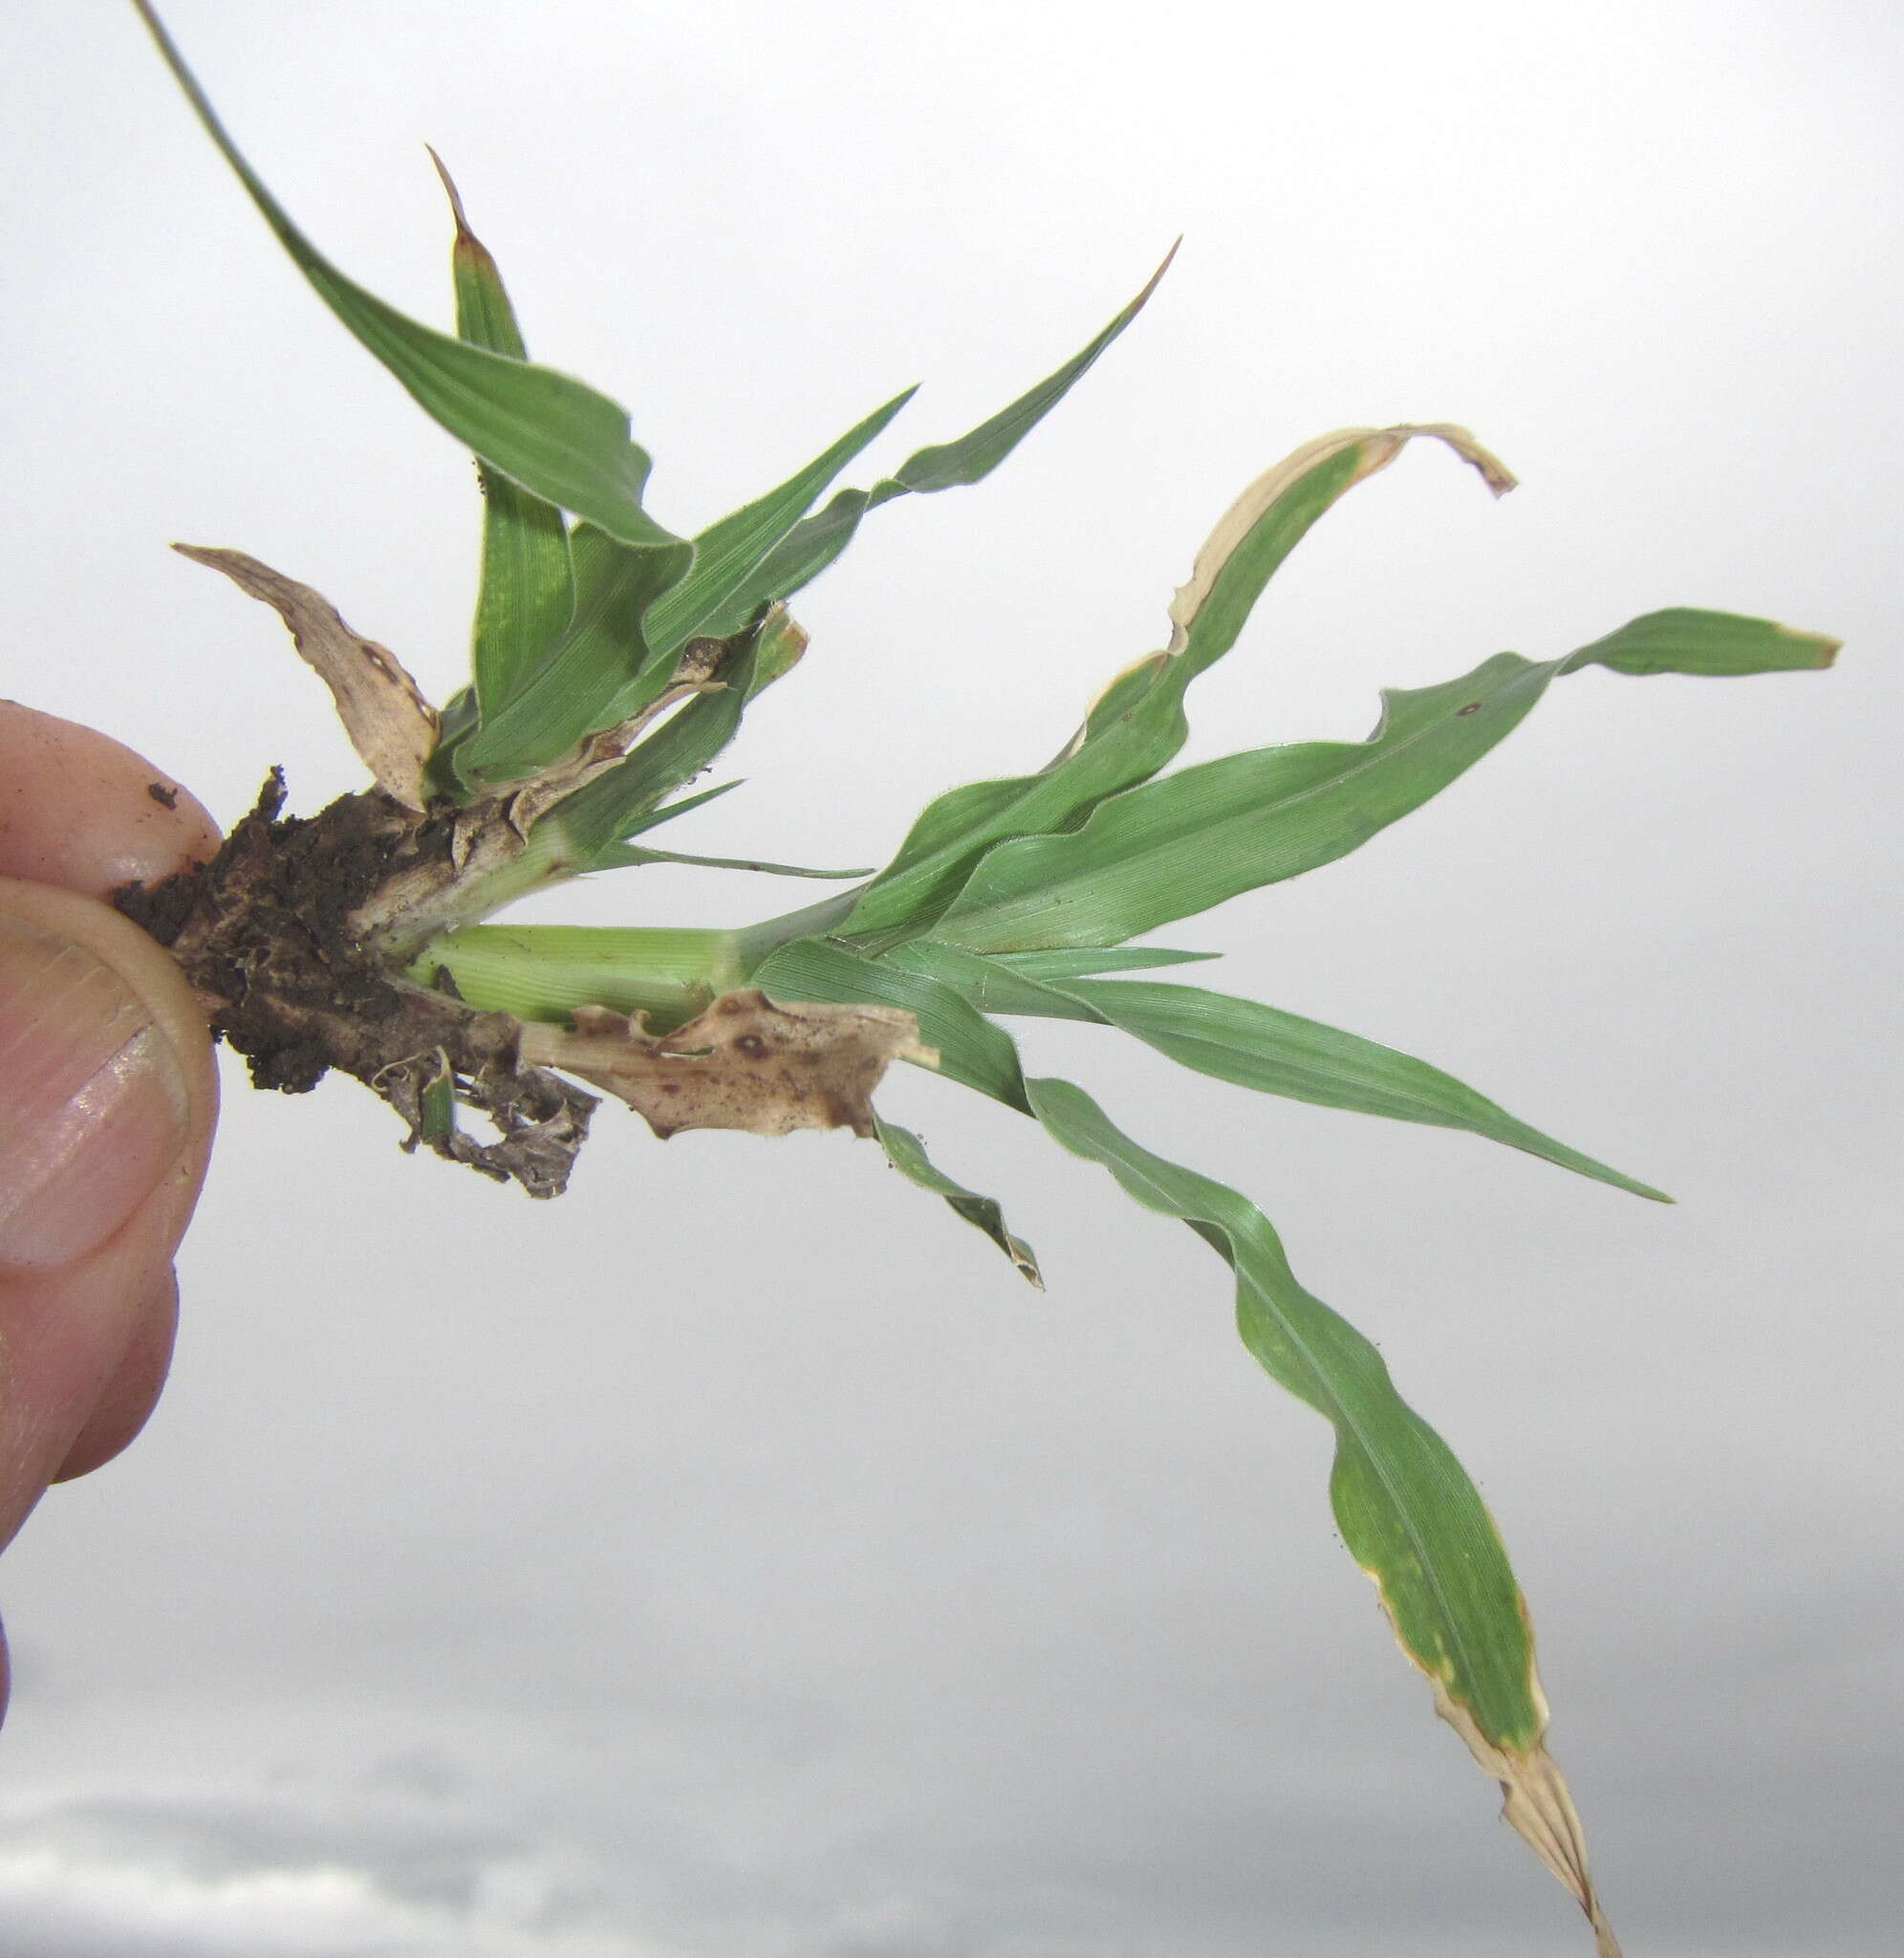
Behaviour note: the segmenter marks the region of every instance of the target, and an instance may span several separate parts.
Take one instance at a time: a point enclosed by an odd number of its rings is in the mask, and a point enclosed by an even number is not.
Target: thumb
[[[167,1184],[196,1183],[211,1116],[211,1084],[205,1024],[176,966],[142,932],[102,903],[68,891],[0,878],[0,1274],[48,1273],[86,1258],[119,1231]],[[184,1220],[184,1207],[168,1204],[164,1229],[174,1240]]]

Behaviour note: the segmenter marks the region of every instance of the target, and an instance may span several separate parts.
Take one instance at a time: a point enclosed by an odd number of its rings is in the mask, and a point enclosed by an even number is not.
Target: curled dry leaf
[[[1621,1947],[1600,1905],[1590,1867],[1583,1825],[1564,1776],[1539,1739],[1526,1750],[1510,1751],[1490,1743],[1471,1714],[1431,1677],[1437,1711],[1461,1737],[1480,1766],[1499,1780],[1504,1795],[1502,1816],[1580,1904],[1594,1933],[1596,1958],[1622,1958]]]
[[[238,551],[174,545],[182,555],[224,573],[249,595],[275,608],[292,633],[296,649],[329,685],[349,739],[381,789],[404,807],[420,814],[429,800],[424,770],[439,739],[438,716],[406,670],[387,648],[354,632],[323,596]]]
[[[1465,428],[1450,424],[1344,428],[1306,443],[1249,485],[1222,516],[1196,558],[1191,577],[1178,592],[1168,613],[1174,626],[1169,653],[1181,653],[1189,631],[1225,566],[1262,515],[1287,491],[1320,467],[1347,450],[1358,451],[1352,477],[1335,494],[1388,467],[1417,435],[1442,441],[1479,472],[1497,498],[1517,486],[1514,475]]]
[[[938,1054],[919,1043],[917,1018],[909,1012],[882,1007],[776,1003],[758,988],[725,993],[695,1018],[662,1038],[647,1034],[640,1012],[631,1018],[596,1006],[577,1009],[573,1033],[535,1023],[522,1027],[521,1053],[524,1062],[569,1072],[624,1099],[645,1119],[660,1139],[694,1128],[724,1128],[777,1137],[798,1129],[846,1126],[862,1138],[876,1133],[870,1096],[895,1057],[935,1065]]]

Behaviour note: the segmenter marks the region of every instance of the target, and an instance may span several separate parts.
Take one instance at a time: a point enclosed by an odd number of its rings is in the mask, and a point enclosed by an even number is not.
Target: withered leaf
[[[530,1023],[522,1029],[523,1060],[573,1074],[629,1102],[661,1139],[694,1128],[724,1128],[777,1137],[797,1129],[846,1126],[863,1138],[876,1133],[870,1098],[892,1059],[904,1057],[933,1064],[938,1055],[919,1043],[916,1016],[894,1008],[804,1003],[778,1005],[758,988],[725,993],[695,1018],[665,1036],[648,1035],[639,1013],[632,1019],[597,1006],[577,1009],[573,1032]]]
[[[249,595],[275,608],[291,632],[297,650],[329,685],[349,739],[381,789],[405,808],[421,813],[429,799],[424,768],[438,742],[438,716],[406,670],[387,648],[354,632],[323,596],[238,551],[174,545],[182,555],[224,573]]]

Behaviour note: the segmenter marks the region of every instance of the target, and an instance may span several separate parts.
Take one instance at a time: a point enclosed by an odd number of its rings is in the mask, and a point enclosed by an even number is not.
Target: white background
[[[1438,682],[1505,647],[1547,658],[1658,605],[1715,604],[1843,636],[1836,672],[1724,683],[1574,677],[1470,777],[1344,863],[1161,935],[1228,956],[1191,975],[1415,1051],[1681,1200],[1663,1209],[1473,1140],[1249,1098],[1081,1028],[1030,1028],[1032,1064],[1080,1077],[1148,1144],[1243,1186],[1284,1229],[1299,1273],[1369,1333],[1493,1503],[1536,1616],[1555,1726],[1612,1915],[1635,1958],[1872,1958],[1895,1947],[1900,1795],[1897,1106],[1901,28],[1881,4],[1498,6],[631,4],[173,0],[167,17],[244,147],[311,234],[376,292],[445,323],[447,223],[422,142],[439,146],[508,279],[532,350],[630,405],[662,521],[690,530],[780,478],[908,381],[927,385],[857,479],[986,415],[1088,338],[1186,233],[1152,309],[992,482],[888,508],[798,607],[813,649],[722,768],[751,784],[669,835],[682,849],[875,863],[931,793],[1043,761],[1111,670],[1160,642],[1168,595],[1231,495],[1299,440],[1352,422],[1464,421],[1526,479],[1498,507],[1444,452],[1415,451],[1328,516],[1277,582],[1240,649],[1193,694],[1191,759],[1279,740],[1367,733],[1379,686]],[[186,1316],[168,1397],[130,1454],[50,1498],[0,1569],[18,1684],[0,1756],[0,1951],[42,1958],[1528,1958],[1588,1942],[1397,1655],[1327,1514],[1328,1432],[1235,1346],[1222,1266],[1012,1117],[906,1069],[885,1102],[1038,1245],[1052,1290],[1028,1293],[984,1242],[844,1137],[651,1139],[607,1110],[569,1197],[546,1207],[398,1150],[391,1117],[347,1081],[297,1101],[254,1096],[234,1070],[214,1173],[183,1263]],[[1,67],[9,692],[131,741],[234,820],[273,761],[310,811],[361,776],[274,620],[164,544],[235,545],[319,587],[443,698],[463,664],[478,510],[469,468],[305,289],[189,117],[128,9],[13,0]],[[656,870],[542,903],[539,916],[721,925],[782,910],[817,887]]]

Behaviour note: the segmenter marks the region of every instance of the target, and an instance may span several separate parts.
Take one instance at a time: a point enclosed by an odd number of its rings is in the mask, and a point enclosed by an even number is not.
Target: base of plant
[[[114,894],[115,904],[174,953],[217,1034],[246,1057],[257,1087],[307,1093],[333,1068],[362,1080],[409,1122],[409,1141],[544,1198],[561,1192],[585,1136],[597,1099],[551,1071],[521,1060],[519,1021],[393,975],[366,947],[363,920],[391,908],[391,895],[454,883],[451,818],[415,816],[379,790],[344,796],[309,819],[280,816],[286,794],[281,771],[273,769],[252,811],[235,826],[216,858],[150,888],[134,883]],[[456,1123],[457,1104],[489,1119],[498,1140],[482,1142]]]

